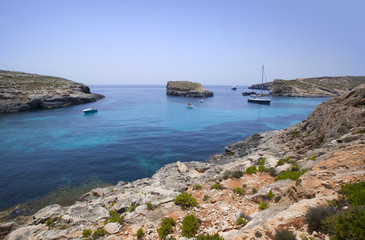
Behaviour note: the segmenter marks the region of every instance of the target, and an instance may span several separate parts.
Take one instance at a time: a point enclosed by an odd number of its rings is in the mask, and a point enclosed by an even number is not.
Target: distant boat
[[[237,90],[237,89],[236,85],[233,85],[232,88],[232,90]]]
[[[205,101],[202,99],[201,98],[200,103],[203,103]]]
[[[263,92],[263,88],[264,84],[263,86],[264,70],[264,65],[262,65],[262,78],[261,91],[261,95],[260,93],[259,97],[254,96],[249,98],[248,97],[248,102],[264,104],[269,104],[271,103],[271,99],[269,98],[262,98],[263,95],[262,90]]]
[[[98,109],[96,108],[86,108],[88,109],[84,109],[83,112],[85,114],[94,113],[98,112]]]
[[[193,108],[193,105],[189,103],[188,104],[187,102],[186,107],[189,109]]]

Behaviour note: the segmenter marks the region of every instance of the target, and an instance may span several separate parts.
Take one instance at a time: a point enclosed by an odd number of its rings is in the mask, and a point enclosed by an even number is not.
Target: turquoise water
[[[114,184],[118,181],[130,181],[140,178],[152,176],[154,172],[164,165],[176,161],[206,161],[212,154],[223,152],[226,145],[246,138],[256,132],[284,128],[304,120],[324,98],[294,98],[272,97],[272,105],[264,105],[249,103],[241,94],[247,88],[239,87],[237,91],[232,91],[229,86],[206,86],[207,89],[214,91],[214,97],[205,99],[205,103],[199,103],[199,99],[165,96],[165,86],[92,86],[92,91],[105,95],[105,99],[93,103],[52,110],[46,110],[0,115],[0,210],[16,204],[37,199],[61,187],[74,187],[97,181]],[[98,107],[99,113],[84,115],[81,110],[88,107]],[[184,106],[188,101],[194,105],[194,109],[188,109]]]

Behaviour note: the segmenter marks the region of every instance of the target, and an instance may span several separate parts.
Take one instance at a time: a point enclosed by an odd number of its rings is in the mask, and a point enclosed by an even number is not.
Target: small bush
[[[136,203],[135,205],[131,205],[131,206],[128,210],[128,212],[134,212],[138,205]]]
[[[54,224],[55,220],[54,219],[50,219],[46,221],[45,225],[49,227],[50,229]]]
[[[114,222],[122,224],[123,222],[123,217],[119,214],[117,214],[114,210],[110,210],[109,212],[110,216],[108,219],[106,219],[104,223],[106,224],[108,223],[112,223]]]
[[[67,225],[62,225],[61,228],[61,230],[63,230],[67,229]]]
[[[310,160],[314,161],[315,159],[316,161],[317,156],[315,155],[311,157]]]
[[[147,207],[148,210],[153,210],[154,208],[154,207],[151,202],[148,202],[146,203]]]
[[[82,238],[89,238],[91,236],[92,232],[90,229],[84,229],[83,232]]]
[[[324,232],[331,235],[331,240],[344,240],[349,239],[356,240],[365,239],[365,231],[364,227],[365,219],[365,208],[358,209],[360,208],[353,208],[348,210],[347,210],[328,217],[321,222],[322,223]]]
[[[256,165],[264,165],[266,160],[266,158],[262,158],[258,161],[257,161]]]
[[[206,235],[200,235],[196,237],[197,239],[198,240],[224,240],[224,238],[220,237],[221,236],[217,233],[213,235],[208,234]]]
[[[319,231],[323,232],[323,226],[321,222],[323,220],[327,217],[333,214],[334,212],[332,208],[323,206],[318,206],[320,207],[313,207],[309,208],[305,216],[305,221],[308,225],[309,230],[313,232],[314,231]]]
[[[296,239],[296,235],[292,232],[285,229],[281,229],[283,230],[276,230],[276,232],[274,236],[274,239],[277,240],[294,240]]]
[[[280,201],[282,197],[281,196],[277,196],[276,195],[275,200],[276,203]]]
[[[262,172],[265,170],[265,167],[262,165],[259,165],[258,169],[261,173]]]
[[[181,205],[183,207],[197,207],[198,205],[198,203],[195,198],[193,198],[190,194],[186,193],[182,193],[176,197],[174,201],[175,204],[177,205]]]
[[[358,206],[365,205],[365,181],[363,182],[350,184],[344,185],[341,186],[341,193],[345,195],[351,204],[351,205]]]
[[[258,231],[255,232],[255,237],[260,238],[262,237],[262,233]]]
[[[223,188],[222,187],[219,183],[215,183],[211,188],[212,189],[222,190]]]
[[[287,170],[282,172],[277,176],[275,177],[275,181],[289,179],[293,180],[297,180],[300,176],[306,172],[306,170],[304,170],[296,172],[292,172],[289,170]]]
[[[240,195],[244,195],[246,193],[241,189],[243,188],[237,187],[233,189],[236,194]]]
[[[159,235],[160,239],[165,239],[167,235],[173,233],[173,226],[177,225],[176,224],[176,221],[172,218],[163,218],[161,222],[161,227],[157,229],[157,231]]]
[[[291,167],[291,171],[294,172],[295,172],[299,171],[299,167],[294,165],[294,166]]]
[[[252,167],[248,167],[245,172],[246,174],[250,174],[258,172],[257,171],[257,170],[255,166],[250,166]]]
[[[272,169],[269,169],[269,173],[271,177],[276,177],[276,172],[274,168],[270,168]]]
[[[229,178],[230,176],[231,178],[231,172],[229,171],[225,171],[223,175],[223,179],[225,180]]]
[[[231,174],[233,178],[241,178],[243,176],[243,172],[241,171],[235,171]]]
[[[256,188],[252,188],[252,192],[253,194],[257,193],[258,190]]]
[[[182,236],[185,237],[190,238],[194,237],[197,232],[198,226],[198,221],[195,216],[195,215],[192,214],[185,217],[182,223],[182,228],[181,226],[182,232]]]
[[[144,232],[142,228],[140,228],[139,230],[138,228],[136,235],[134,235],[138,238],[136,239],[141,239],[145,233]]]
[[[282,159],[278,161],[276,166],[279,166],[284,165],[284,160]]]
[[[193,189],[195,190],[202,189],[202,185],[197,184],[195,185],[194,185]]]
[[[267,197],[270,201],[271,200],[274,198],[274,195],[270,189],[270,191],[267,195]]]
[[[92,234],[92,238],[94,239],[98,239],[100,237],[105,235],[106,233],[105,229],[101,228],[99,228]]]
[[[268,208],[268,205],[266,201],[262,201],[264,202],[259,203],[259,209],[260,211]]]
[[[208,195],[204,195],[203,200],[203,201],[207,201],[209,198],[209,196]]]
[[[245,226],[247,223],[247,221],[243,218],[241,217],[237,219],[236,224],[237,225],[241,225]]]

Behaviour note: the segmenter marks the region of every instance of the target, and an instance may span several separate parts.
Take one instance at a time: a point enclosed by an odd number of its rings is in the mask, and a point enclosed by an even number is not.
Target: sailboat
[[[256,97],[256,96],[248,98],[248,102],[264,104],[269,104],[271,103],[271,99],[269,98],[262,98],[263,94],[263,90],[264,84],[263,86],[264,70],[264,65],[262,65],[262,80],[261,89],[261,93],[259,97]]]

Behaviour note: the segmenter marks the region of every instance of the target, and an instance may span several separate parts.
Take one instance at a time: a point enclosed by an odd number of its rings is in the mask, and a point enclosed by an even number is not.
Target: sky
[[[165,84],[169,81],[183,80],[199,82],[205,85],[248,85],[261,82],[261,66],[265,64],[265,71],[268,82],[278,78],[288,80],[298,78],[328,76],[365,76],[365,0],[275,0],[127,0],[0,0],[0,69],[56,76],[62,77],[89,85],[106,84]]]

